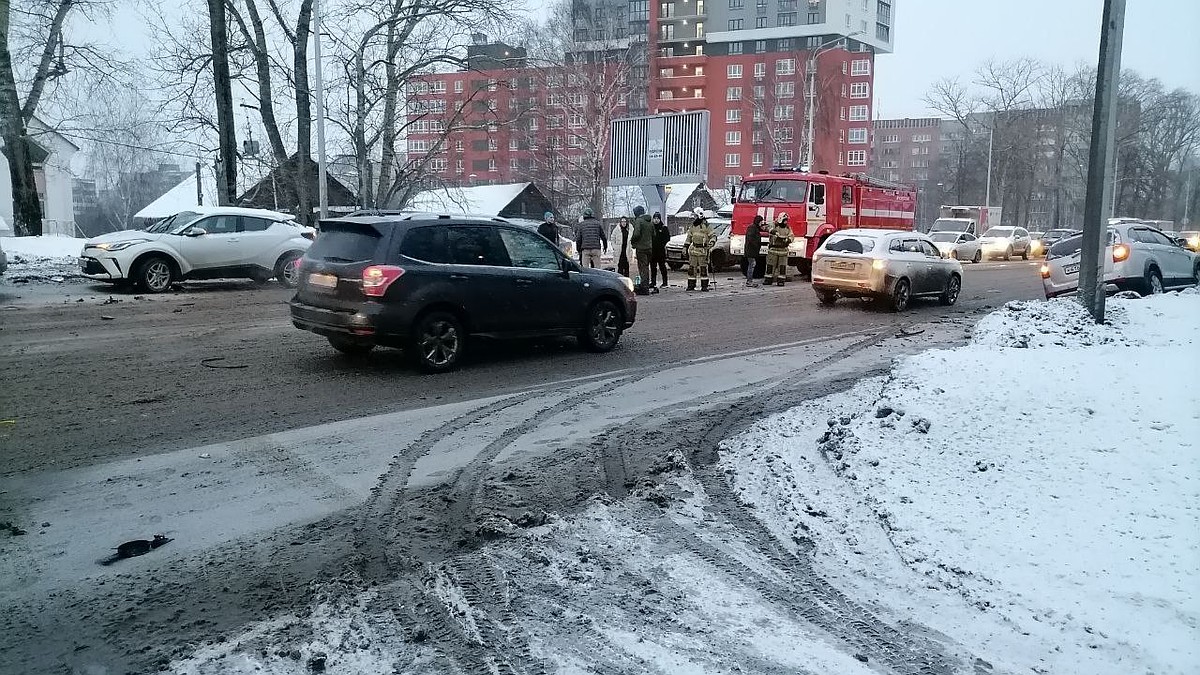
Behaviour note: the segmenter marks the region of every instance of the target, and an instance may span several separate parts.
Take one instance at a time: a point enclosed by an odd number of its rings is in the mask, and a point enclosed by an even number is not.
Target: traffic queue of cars
[[[605,352],[613,349],[637,316],[632,280],[607,270],[582,268],[573,258],[572,231],[565,225],[556,246],[538,234],[536,221],[406,212],[365,212],[322,221],[320,235],[278,212],[228,207],[194,207],[146,228],[108,234],[85,242],[80,258],[83,275],[94,280],[135,285],[146,292],[162,292],[188,279],[247,278],[264,281],[272,277],[297,291],[289,306],[296,327],[322,336],[339,352],[360,356],[379,346],[403,348],[421,370],[438,373],[458,367],[472,338],[575,337],[588,351]],[[971,231],[945,230],[925,234],[906,228],[857,226],[830,231],[811,252],[811,285],[819,303],[832,306],[842,297],[878,301],[898,312],[906,310],[916,298],[932,298],[947,306],[957,303],[963,284],[963,261],[1047,254],[1039,272],[1047,299],[1077,292],[1083,235],[1067,228],[1033,234],[1020,227],[992,226],[977,238]],[[1200,283],[1200,232],[1167,233],[1144,221],[1116,218],[1109,223],[1104,259],[1104,281],[1109,291],[1132,290],[1145,295]],[[722,263],[731,260],[730,239],[740,239],[727,218],[713,217]]]

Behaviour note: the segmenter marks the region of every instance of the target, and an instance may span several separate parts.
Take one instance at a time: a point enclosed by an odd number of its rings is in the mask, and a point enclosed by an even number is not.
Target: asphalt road
[[[599,356],[583,352],[570,341],[477,345],[460,372],[428,377],[411,370],[399,351],[379,350],[363,361],[340,357],[320,337],[292,328],[285,303],[290,293],[275,286],[215,282],[190,284],[181,292],[146,297],[88,284],[0,284],[0,475],[9,476],[32,470],[70,468],[364,416],[474,399],[535,386],[545,382],[735,352],[897,323],[899,316],[852,300],[821,308],[805,283],[795,281],[784,288],[744,289],[732,273],[716,276],[714,292],[687,294],[678,285],[640,302],[638,320],[614,352]],[[957,307],[943,308],[934,301],[920,301],[902,318],[921,321],[980,313],[1010,300],[1042,297],[1035,262],[967,264],[963,292]]]

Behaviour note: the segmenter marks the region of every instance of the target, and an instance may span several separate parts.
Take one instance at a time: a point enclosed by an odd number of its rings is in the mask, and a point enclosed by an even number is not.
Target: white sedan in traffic
[[[982,248],[979,240],[972,234],[965,232],[941,231],[929,233],[929,237],[941,253],[943,257],[979,263],[982,259]]]
[[[954,305],[961,291],[962,267],[958,260],[944,258],[929,236],[917,232],[862,229],[847,229],[831,235],[816,252],[813,260],[812,285],[821,304],[832,305],[839,297],[885,299],[896,312],[904,311],[914,297],[937,297],[944,306]]]
[[[192,279],[247,278],[265,281],[273,277],[289,289],[297,284],[297,262],[312,243],[314,231],[298,224],[291,215],[260,209],[195,206],[141,230],[128,230],[106,234],[86,241],[80,256],[82,275],[90,279],[118,283],[133,283],[146,292],[159,293],[168,290],[173,283]]]

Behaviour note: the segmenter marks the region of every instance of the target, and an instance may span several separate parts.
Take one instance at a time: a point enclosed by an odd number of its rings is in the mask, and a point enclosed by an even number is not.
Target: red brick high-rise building
[[[892,51],[895,0],[574,0],[575,43],[593,51],[565,58],[561,67],[534,66],[522,48],[478,39],[469,54],[469,71],[425,75],[410,92],[409,154],[438,153],[428,164],[431,173],[446,182],[466,184],[536,180],[567,195],[584,196],[606,170],[607,122],[616,116],[710,110],[709,185],[714,188],[729,187],[747,173],[808,163],[810,112],[812,169],[834,172],[866,172],[871,168],[875,54]]]

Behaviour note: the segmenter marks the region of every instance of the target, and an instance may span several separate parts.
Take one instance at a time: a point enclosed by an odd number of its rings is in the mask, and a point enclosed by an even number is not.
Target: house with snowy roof
[[[547,211],[554,211],[552,203],[545,193],[532,182],[496,185],[485,185],[465,187],[453,187],[429,190],[415,194],[403,208],[413,211],[495,217],[521,218],[541,220]]]
[[[74,177],[70,169],[72,158],[80,148],[37,117],[33,117],[26,126],[32,147],[35,180],[43,214],[43,233],[47,235],[75,236],[74,211]],[[0,236],[11,236],[14,219],[13,198],[9,163],[6,157],[0,164]],[[7,157],[3,152],[4,144],[0,138],[0,156]]]

